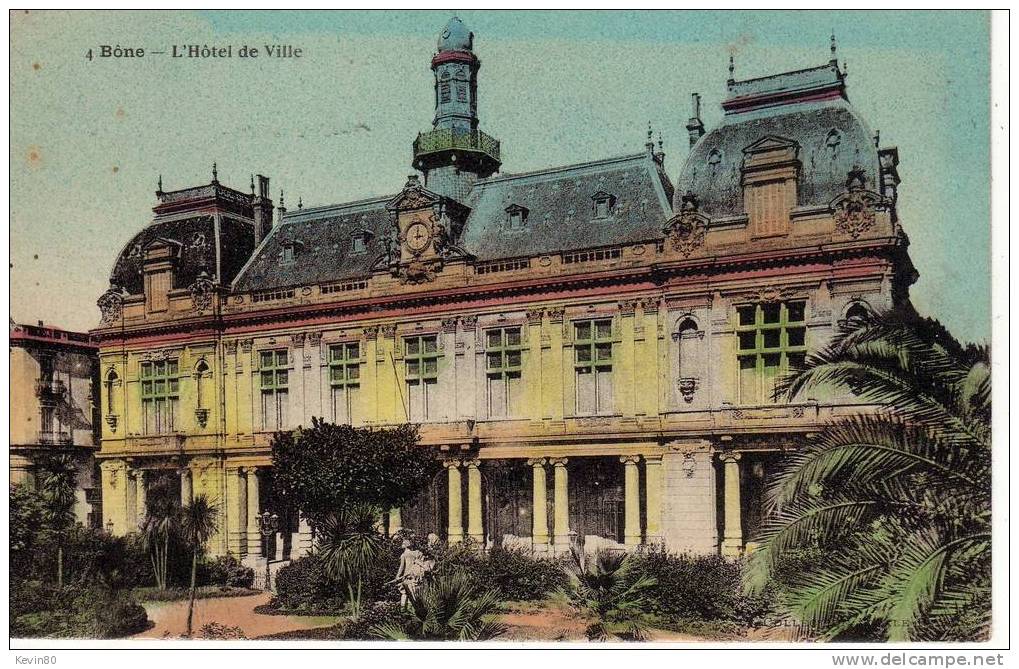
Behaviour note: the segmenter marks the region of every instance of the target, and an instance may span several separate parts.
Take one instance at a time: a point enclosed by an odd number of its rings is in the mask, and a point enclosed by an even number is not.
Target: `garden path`
[[[269,592],[248,596],[199,599],[195,602],[193,626],[195,637],[199,637],[199,631],[204,625],[215,622],[227,627],[239,627],[248,639],[275,633],[329,626],[338,622],[339,617],[323,616],[295,616],[267,615],[256,613],[254,609],[269,602]],[[149,618],[155,625],[131,638],[143,639],[176,638],[185,634],[188,605],[187,600],[166,602],[143,602]]]

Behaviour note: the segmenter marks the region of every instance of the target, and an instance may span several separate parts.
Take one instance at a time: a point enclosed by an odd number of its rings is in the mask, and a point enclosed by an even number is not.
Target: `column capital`
[[[663,456],[662,454],[653,454],[649,455],[644,455],[645,463],[648,464],[658,465],[662,464]]]
[[[623,455],[619,457],[620,462],[626,465],[635,465],[639,463],[640,457],[639,455]]]
[[[460,460],[454,458],[443,460],[443,466],[447,469],[455,469],[460,467],[464,463]]]
[[[543,457],[539,458],[530,458],[527,460],[527,464],[535,468],[542,467],[546,464],[546,458]]]
[[[556,467],[565,467],[568,462],[568,458],[564,457],[559,457],[557,458],[549,458],[548,461],[550,464]]]
[[[732,451],[719,452],[718,455],[719,459],[723,462],[738,462],[742,456],[740,452]]]
[[[478,469],[480,466],[481,460],[477,458],[471,459],[466,459],[462,461],[462,464],[467,467],[473,469]]]

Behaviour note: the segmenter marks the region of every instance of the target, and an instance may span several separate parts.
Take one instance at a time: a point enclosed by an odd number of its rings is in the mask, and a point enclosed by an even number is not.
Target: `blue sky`
[[[431,76],[427,65],[441,26],[456,12],[475,33],[479,57],[482,128],[503,141],[504,171],[518,172],[639,151],[649,119],[664,134],[668,172],[675,179],[686,153],[685,128],[691,92],[702,93],[706,125],[718,121],[729,53],[733,53],[739,79],[822,64],[828,60],[828,35],[835,29],[840,59],[848,62],[850,99],[886,145],[898,145],[901,158],[900,213],[921,278],[911,291],[918,308],[943,320],[961,338],[986,342],[990,336],[989,205],[989,18],[984,12],[458,12],[452,10],[380,12],[36,12],[11,15],[11,76],[12,316],[86,330],[99,321],[94,299],[105,290],[114,259],[131,236],[149,221],[157,175],[162,174],[167,189],[208,182],[212,161],[219,162],[221,181],[245,189],[251,172],[265,173],[294,200],[316,205],[396,191],[409,172],[410,141],[431,122]],[[258,43],[282,41],[305,49],[300,61],[173,62],[152,58],[131,62],[87,62],[81,56],[100,43],[159,47],[187,43]]]

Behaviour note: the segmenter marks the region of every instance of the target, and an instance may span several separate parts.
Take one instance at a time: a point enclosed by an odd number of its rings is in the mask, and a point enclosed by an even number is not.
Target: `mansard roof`
[[[470,210],[462,232],[455,243],[480,262],[605,246],[619,245],[659,238],[670,213],[671,186],[657,161],[649,154],[645,153],[519,174],[497,176],[477,182],[464,203]],[[349,280],[368,276],[394,230],[388,207],[400,194],[286,213],[282,224],[276,225],[234,283],[234,290],[248,291]],[[609,215],[598,219],[592,197],[600,192],[610,194],[615,201]],[[529,211],[523,229],[509,229],[507,209],[515,205]],[[352,236],[362,230],[373,232],[362,253],[354,253]],[[303,245],[293,262],[283,262],[285,245],[297,242]]]
[[[745,150],[769,138],[777,138],[797,144],[800,164],[797,204],[801,206],[827,206],[832,199],[844,191],[848,173],[857,165],[865,171],[865,188],[878,191],[879,165],[874,135],[849,102],[845,92],[844,75],[832,62],[824,66],[742,81],[729,81],[729,96],[722,104],[725,114],[720,125],[701,137],[691,150],[677,181],[675,192],[680,195],[689,191],[698,197],[701,212],[712,217],[732,217],[744,214],[742,172]]]
[[[219,262],[220,283],[229,284],[250,256],[254,246],[254,233],[251,223],[225,215],[220,217],[220,228],[217,236],[213,215],[198,215],[175,219],[158,219],[138,232],[121,251],[110,277],[110,282],[126,290],[128,294],[136,295],[144,293],[143,268],[146,248],[156,243],[167,243],[179,245],[180,252],[175,262],[173,277],[173,288],[187,288],[203,272],[215,279]],[[221,247],[218,255],[216,249],[217,238]]]

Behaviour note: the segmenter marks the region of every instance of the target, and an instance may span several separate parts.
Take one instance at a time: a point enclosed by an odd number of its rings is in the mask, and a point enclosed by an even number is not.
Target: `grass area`
[[[132,593],[139,602],[163,602],[187,600],[189,596],[189,588],[170,588],[163,590],[154,587],[133,588]],[[261,594],[261,590],[228,586],[203,586],[196,589],[196,599],[203,599],[225,597],[240,597]]]

